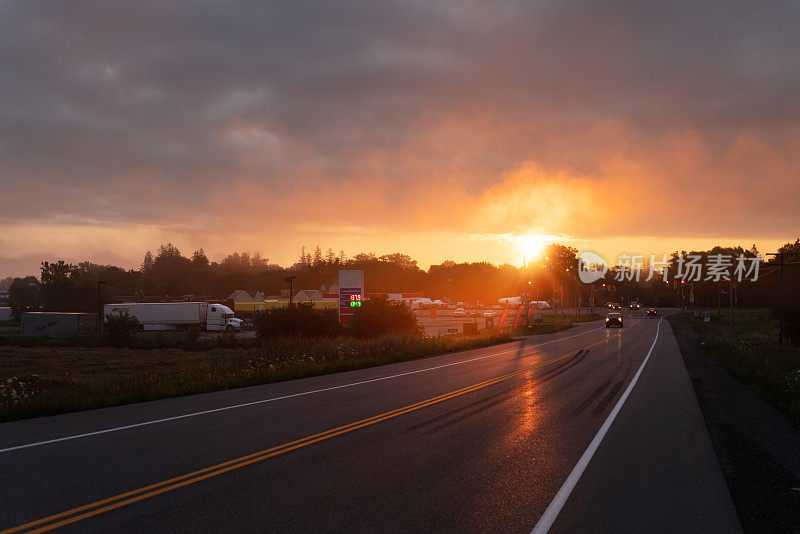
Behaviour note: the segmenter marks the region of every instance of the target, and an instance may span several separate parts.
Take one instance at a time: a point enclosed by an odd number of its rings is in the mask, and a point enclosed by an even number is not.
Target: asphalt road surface
[[[531,532],[737,532],[740,526],[670,325],[658,318],[629,319],[623,329],[605,329],[600,322],[587,323],[558,334],[535,337],[493,347],[335,375],[4,424],[0,425],[0,530],[90,532],[266,532],[270,531]]]

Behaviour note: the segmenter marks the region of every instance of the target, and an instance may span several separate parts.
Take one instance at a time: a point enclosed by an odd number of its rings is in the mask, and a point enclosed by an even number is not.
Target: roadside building
[[[318,290],[307,289],[299,291],[294,295],[293,300],[296,302],[313,302],[325,300],[322,292]]]
[[[236,290],[227,297],[227,301],[240,302],[256,302],[265,300],[265,296],[263,292],[255,290]]]

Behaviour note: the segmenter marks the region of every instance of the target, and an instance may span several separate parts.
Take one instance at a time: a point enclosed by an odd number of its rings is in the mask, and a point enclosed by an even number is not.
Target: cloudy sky
[[[518,253],[525,236],[545,236],[612,256],[621,252],[657,253],[722,244],[757,245],[766,252],[800,234],[800,3],[786,1],[624,2],[225,2],[219,1],[125,2],[76,0],[71,2],[0,1],[0,277],[36,272],[40,259],[89,260],[135,268],[146,250],[170,240],[186,253],[203,246],[214,261],[234,250],[258,250],[278,264],[291,265],[303,244],[346,251],[407,252],[426,265],[447,259],[521,263]]]

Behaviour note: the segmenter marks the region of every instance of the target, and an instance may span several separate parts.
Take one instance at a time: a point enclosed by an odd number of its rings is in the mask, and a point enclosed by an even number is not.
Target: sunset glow
[[[93,261],[138,269],[144,252],[170,241],[186,254],[203,247],[213,262],[236,250],[259,251],[277,265],[291,266],[304,246],[345,252],[408,253],[424,267],[447,260],[521,264],[521,251],[534,258],[550,237],[611,256],[623,252],[662,253],[716,242],[771,249],[793,238],[788,228],[799,228],[800,128],[789,112],[799,84],[791,69],[770,69],[735,52],[740,43],[767,35],[795,35],[796,12],[774,17],[769,26],[745,25],[749,36],[722,34],[717,45],[704,49],[716,16],[675,32],[669,21],[681,20],[680,6],[672,18],[610,6],[600,12],[565,5],[515,6],[494,10],[476,5],[453,10],[390,3],[365,9],[342,7],[349,22],[337,33],[291,30],[303,17],[294,7],[237,9],[229,20],[211,6],[187,6],[199,24],[220,29],[203,37],[181,26],[178,12],[153,6],[136,15],[152,27],[147,50],[129,44],[141,41],[140,30],[120,8],[110,20],[96,18],[80,2],[70,18],[37,3],[8,9],[0,21],[3,49],[17,53],[15,61],[1,60],[10,83],[0,85],[3,209],[0,218],[0,275],[36,274],[41,260]],[[760,53],[793,64],[785,49],[770,41]],[[58,27],[48,35],[27,34],[25,27]],[[613,40],[598,19],[617,19]],[[709,50],[686,62],[683,48]],[[650,35],[671,36],[653,52]],[[751,15],[726,9],[726,18],[748,20]],[[39,64],[36,74],[20,66]]]

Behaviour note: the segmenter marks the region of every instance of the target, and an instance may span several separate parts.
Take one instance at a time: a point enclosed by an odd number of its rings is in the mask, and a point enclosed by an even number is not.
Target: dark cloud
[[[602,184],[622,166],[630,179],[666,188],[665,201],[676,202],[683,187],[692,187],[695,205],[725,212],[715,202],[720,187],[761,182],[780,190],[779,208],[799,193],[795,152],[800,134],[800,11],[794,2],[408,2],[98,2],[5,2],[0,9],[0,181],[4,199],[0,223],[26,221],[122,226],[143,220],[166,227],[191,217],[198,207],[233,207],[239,187],[264,195],[263,204],[312,198],[315,190],[331,194],[331,183],[358,188],[370,183],[377,208],[353,224],[396,226],[412,225],[402,215],[436,191],[452,187],[477,199],[506,173],[531,160],[544,169],[566,171]],[[759,228],[798,223],[798,216],[775,211],[768,185],[731,201],[760,207]],[[426,226],[452,230],[454,205],[438,218],[420,218]],[[707,232],[736,230],[711,212]],[[692,225],[677,217],[662,231],[685,232]],[[742,164],[750,144],[761,161]],[[692,145],[699,147],[702,157],[685,158]]]

